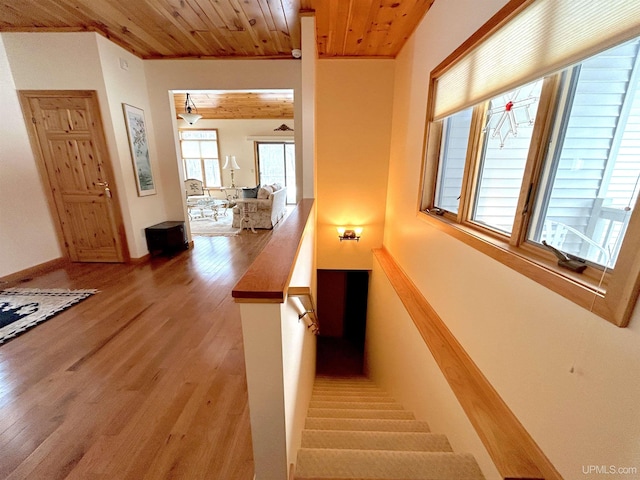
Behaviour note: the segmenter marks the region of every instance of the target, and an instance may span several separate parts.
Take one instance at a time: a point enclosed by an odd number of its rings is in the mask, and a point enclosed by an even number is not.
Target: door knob
[[[112,198],[112,194],[110,189],[109,187],[109,183],[107,182],[96,182],[96,185],[104,187],[105,194],[107,198]]]

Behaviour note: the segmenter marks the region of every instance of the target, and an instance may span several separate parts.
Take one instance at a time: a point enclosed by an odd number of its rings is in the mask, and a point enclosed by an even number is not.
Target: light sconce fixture
[[[233,156],[226,155],[225,159],[225,163],[223,167],[223,169],[227,170],[228,169],[230,170],[231,178],[231,187],[235,189],[234,176],[234,170],[236,170],[241,169],[236,161],[236,157],[232,155]]]
[[[203,116],[197,113],[197,108],[193,101],[190,97],[189,93],[186,94],[185,108],[185,112],[178,115],[180,117],[185,120],[188,124],[192,125],[198,121]],[[196,113],[192,113],[192,109],[196,111]]]
[[[353,228],[337,227],[338,234],[340,241],[347,240],[352,240],[359,241],[362,231],[362,227]]]

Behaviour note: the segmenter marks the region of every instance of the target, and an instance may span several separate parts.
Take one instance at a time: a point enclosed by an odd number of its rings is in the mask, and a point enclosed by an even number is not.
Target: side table
[[[184,250],[188,249],[188,244],[184,221],[166,221],[161,223],[145,228],[145,235],[149,252],[153,256],[162,253],[172,253],[180,250]]]
[[[240,225],[241,231],[245,228],[250,228],[253,233],[257,233],[255,229],[253,224],[253,220],[249,214],[257,211],[257,205],[254,199],[242,199],[244,200],[237,199],[237,205],[241,208],[242,214],[240,221]]]

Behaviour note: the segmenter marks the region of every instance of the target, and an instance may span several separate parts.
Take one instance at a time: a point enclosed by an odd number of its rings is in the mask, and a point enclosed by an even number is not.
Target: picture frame
[[[134,174],[137,190],[140,197],[156,194],[156,190],[149,153],[149,149],[146,124],[143,110],[134,106],[123,103],[123,109],[134,170]]]

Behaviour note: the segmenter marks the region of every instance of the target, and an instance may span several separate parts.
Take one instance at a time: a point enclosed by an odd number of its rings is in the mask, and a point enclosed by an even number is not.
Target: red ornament
[[[514,104],[513,101],[510,101],[506,104],[505,109],[508,112],[512,110]]]

